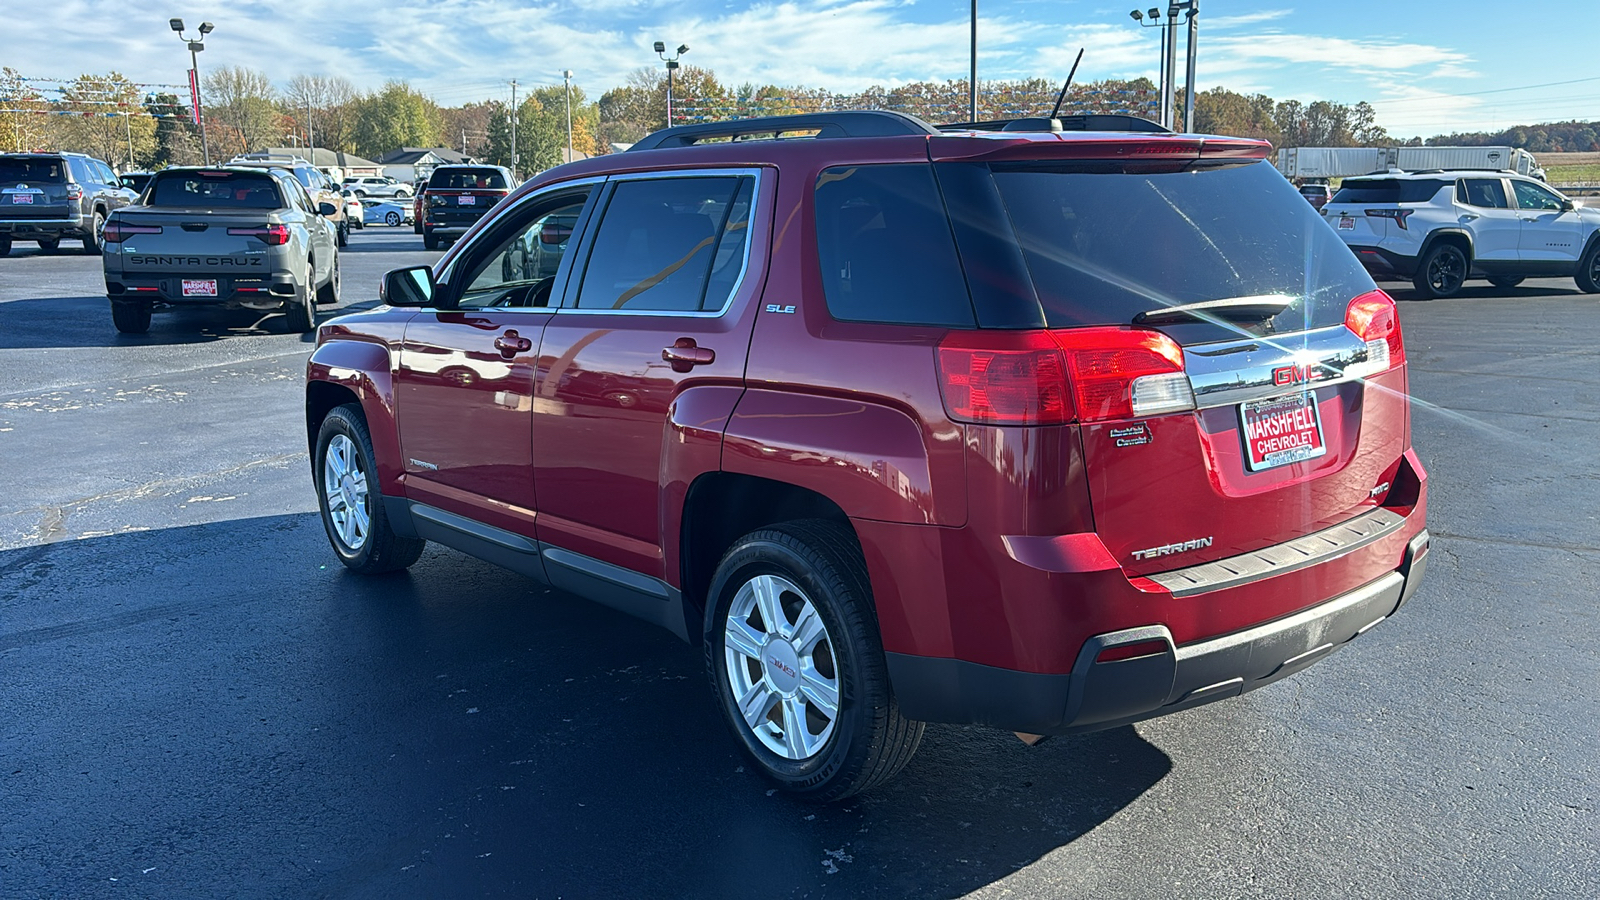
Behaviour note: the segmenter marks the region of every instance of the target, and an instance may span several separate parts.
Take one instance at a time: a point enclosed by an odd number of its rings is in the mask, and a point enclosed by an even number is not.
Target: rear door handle
[[[502,356],[508,359],[519,353],[528,351],[532,349],[532,343],[530,339],[520,336],[515,329],[508,329],[505,334],[497,337],[493,343]]]
[[[698,347],[693,338],[684,337],[676,340],[673,345],[662,350],[662,359],[671,363],[671,368],[677,372],[688,372],[696,365],[708,364],[715,361],[715,354],[712,349]]]

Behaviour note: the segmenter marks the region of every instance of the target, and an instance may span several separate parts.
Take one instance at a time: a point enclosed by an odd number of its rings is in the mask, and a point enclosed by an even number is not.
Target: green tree
[[[141,102],[143,95],[137,86],[119,73],[113,72],[106,75],[81,75],[63,90],[63,100],[76,115],[66,117],[59,139],[62,148],[80,151],[124,169],[140,167],[140,158],[147,162],[155,152],[155,122],[146,114]]]
[[[7,98],[0,106],[13,111],[0,114],[0,151],[24,151],[38,149],[51,149],[55,147],[54,133],[60,117],[44,114],[51,107],[43,97],[16,69],[6,67],[0,70],[0,96]]]
[[[379,92],[356,100],[353,115],[353,143],[358,154],[373,159],[402,147],[433,147],[439,144],[439,124],[437,107],[430,98],[412,89],[405,81],[391,81]]]
[[[191,165],[203,162],[198,128],[193,124],[190,103],[169,92],[150,96],[145,106],[154,123],[154,151],[145,164],[153,170],[170,165]]]
[[[205,115],[213,158],[226,158],[230,154],[244,153],[278,145],[283,137],[275,92],[269,78],[262,72],[240,66],[224,66],[207,74],[204,79]]]

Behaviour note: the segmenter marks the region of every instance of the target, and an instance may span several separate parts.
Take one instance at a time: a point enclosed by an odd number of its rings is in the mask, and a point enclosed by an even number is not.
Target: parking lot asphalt
[[[1008,733],[931,725],[921,753],[894,783],[836,808],[790,801],[745,768],[712,703],[699,653],[655,628],[435,545],[407,575],[362,580],[337,566],[315,512],[300,404],[307,341],[256,315],[159,315],[149,337],[121,337],[112,329],[94,257],[39,255],[20,243],[0,268],[0,894],[9,897],[1108,897],[1600,897],[1600,729],[1596,728],[1600,483],[1594,463],[1600,440],[1600,301],[1555,278],[1504,291],[1477,283],[1453,300],[1422,302],[1396,284],[1411,366],[1414,441],[1430,475],[1434,556],[1423,589],[1399,614],[1307,672],[1240,698],[1131,727],[1024,746]],[[435,258],[407,228],[358,231],[344,258],[345,305],[371,303],[382,271]]]

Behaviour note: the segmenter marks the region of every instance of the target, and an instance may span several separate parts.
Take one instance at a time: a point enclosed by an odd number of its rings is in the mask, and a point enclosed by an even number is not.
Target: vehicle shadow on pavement
[[[112,322],[109,301],[102,297],[49,297],[0,302],[0,349],[35,349],[175,345],[205,343],[243,335],[283,335],[282,313],[201,308],[157,312],[152,319],[149,334],[129,335],[117,332]],[[325,309],[319,312],[319,320],[330,315]],[[310,333],[304,339],[315,340]]]
[[[1536,285],[1507,288],[1494,286],[1482,281],[1470,281],[1455,294],[1447,298],[1431,300],[1413,288],[1409,282],[1380,282],[1378,286],[1397,301],[1440,302],[1481,299],[1544,298],[1566,299],[1587,296],[1569,281],[1567,287],[1556,287]]]
[[[1172,762],[1129,727],[1026,747],[1008,733],[931,725],[919,754],[897,780],[869,794],[826,808],[777,794],[745,765],[705,686],[703,655],[659,629],[446,549],[432,547],[410,572],[373,579],[351,575],[336,564],[317,516],[302,513],[75,540],[0,552],[0,659],[12,678],[0,723],[10,809],[0,839],[14,849],[6,880],[26,895],[85,896],[119,877],[135,895],[422,897],[483,895],[712,897],[785,896],[958,897],[1005,877],[1091,831],[1165,777]]]

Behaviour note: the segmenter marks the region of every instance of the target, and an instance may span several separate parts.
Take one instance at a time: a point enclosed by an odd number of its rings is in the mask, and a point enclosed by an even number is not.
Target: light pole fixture
[[[978,0],[971,0],[970,25],[970,49],[969,98],[969,121],[976,124],[978,117],[977,55],[978,5]]]
[[[1130,17],[1142,27],[1162,28],[1160,112],[1160,123],[1167,128],[1174,128],[1176,119],[1175,100],[1177,26],[1180,13],[1187,13],[1187,57],[1186,90],[1184,104],[1184,129],[1192,132],[1195,100],[1197,19],[1199,0],[1169,0],[1166,23],[1161,21],[1161,9],[1153,7],[1144,12],[1136,9],[1130,12]]]
[[[173,18],[168,21],[172,31],[185,41],[190,52],[192,65],[189,74],[193,107],[193,117],[201,132],[204,164],[209,166],[211,162],[200,91],[200,78],[198,70],[197,54],[205,49],[203,41],[205,36],[214,31],[214,24],[204,21],[199,27],[199,37],[191,39],[182,35],[185,27],[182,18]]]
[[[565,86],[567,141],[567,162],[573,161],[573,143],[571,109],[571,80],[574,73],[569,69],[563,71]]]
[[[674,72],[679,68],[679,58],[690,49],[688,45],[680,45],[671,57],[666,56],[664,42],[656,41],[653,48],[660,58],[665,61],[667,72],[667,95],[666,100],[667,126],[672,128],[673,112],[672,108]]]

